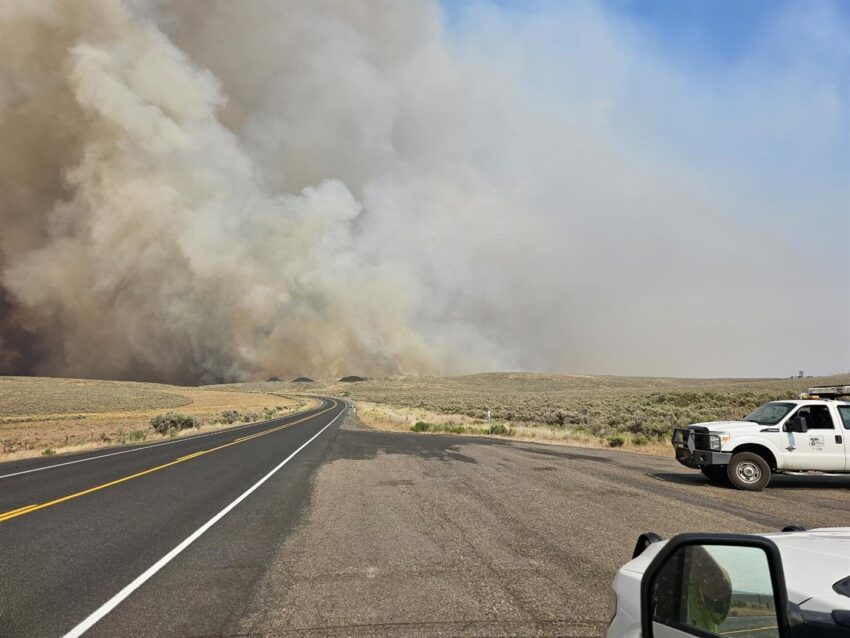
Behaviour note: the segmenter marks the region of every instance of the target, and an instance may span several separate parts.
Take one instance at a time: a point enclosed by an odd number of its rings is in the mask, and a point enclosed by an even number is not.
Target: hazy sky
[[[443,2],[449,30],[459,47],[486,48],[520,65],[528,93],[586,117],[583,127],[600,126],[616,149],[686,180],[688,188],[712,205],[703,215],[705,246],[716,246],[719,265],[734,251],[740,276],[753,282],[750,293],[762,303],[737,307],[735,287],[724,289],[722,271],[712,278],[710,262],[702,264],[698,286],[715,299],[724,316],[718,324],[690,337],[722,348],[734,332],[751,330],[754,341],[763,337],[751,319],[774,337],[748,352],[748,364],[732,353],[724,353],[742,374],[784,374],[783,363],[822,373],[850,369],[850,136],[850,2],[801,2],[613,0],[598,3],[504,0],[493,2]],[[690,281],[670,263],[672,283],[687,291]],[[775,326],[798,312],[802,316],[796,326]],[[775,274],[755,272],[768,262],[774,262]],[[704,373],[722,374],[721,366],[711,364]],[[702,366],[691,358],[694,373]],[[737,308],[748,316],[735,316]]]
[[[182,2],[167,0],[10,0],[0,6],[0,366],[0,373],[32,373],[190,381],[281,375],[448,373],[511,369],[587,373],[701,376],[780,376],[850,369],[850,4],[839,2],[561,2],[393,0],[277,0]]]

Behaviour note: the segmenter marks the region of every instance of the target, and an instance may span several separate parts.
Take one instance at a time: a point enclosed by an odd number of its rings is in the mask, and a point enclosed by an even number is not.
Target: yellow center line
[[[11,510],[0,514],[0,523],[35,511],[49,507],[129,481],[198,457],[216,451],[232,446],[245,441],[269,434],[298,423],[314,418],[334,409],[336,405],[316,413],[302,418],[261,432],[239,438],[228,443],[180,457],[173,461],[160,465],[99,485],[59,498],[43,503],[26,506]]]
[[[188,460],[207,453],[206,449],[205,451],[201,451],[186,455],[178,458],[177,460],[179,461],[183,461]]]
[[[22,513],[35,507],[37,505],[33,504],[31,505],[25,506],[5,513],[0,515],[0,521],[5,520],[5,518],[13,514]]]

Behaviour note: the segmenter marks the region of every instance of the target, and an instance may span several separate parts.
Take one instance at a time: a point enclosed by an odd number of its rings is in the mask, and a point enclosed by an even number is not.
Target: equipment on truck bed
[[[800,394],[800,399],[836,399],[840,397],[850,397],[850,386],[846,385],[837,385],[835,386],[822,386],[809,388],[807,391]]]

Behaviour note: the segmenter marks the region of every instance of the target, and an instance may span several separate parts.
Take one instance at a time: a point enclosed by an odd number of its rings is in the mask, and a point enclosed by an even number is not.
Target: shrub
[[[435,424],[421,421],[417,421],[414,425],[410,427],[410,431],[415,432],[428,432],[441,433],[462,434],[468,432],[468,428],[461,424],[446,423],[440,424]]]
[[[460,424],[445,423],[443,424],[435,424],[431,425],[431,431],[436,432],[442,432],[456,434],[461,434],[466,432],[467,428]]]
[[[500,423],[499,424],[495,424],[490,427],[489,432],[490,434],[511,436],[514,432],[513,428]]]
[[[157,433],[164,434],[171,430],[179,430],[197,427],[198,421],[195,417],[176,413],[168,413],[164,415],[158,415],[151,418],[150,423]]]
[[[632,442],[634,445],[641,446],[649,444],[649,440],[646,436],[640,435],[632,437]]]
[[[667,435],[672,433],[672,429],[670,425],[654,422],[652,423],[648,423],[643,429],[643,433],[649,435],[661,437],[665,437]]]
[[[625,441],[624,437],[617,435],[612,435],[607,438],[607,442],[610,447],[621,447],[624,445]]]
[[[239,412],[234,410],[230,410],[222,412],[220,421],[227,424],[231,424],[240,421],[241,417]]]
[[[56,454],[56,451],[52,448],[46,448],[42,453],[42,455],[47,456],[51,456]]]
[[[127,439],[132,442],[137,441],[144,441],[146,438],[146,433],[142,430],[132,430],[127,434]]]

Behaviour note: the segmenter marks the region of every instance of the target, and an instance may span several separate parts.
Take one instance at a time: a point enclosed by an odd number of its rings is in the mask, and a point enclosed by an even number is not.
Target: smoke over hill
[[[486,10],[480,15],[481,33],[467,38],[449,29],[439,5],[422,2],[357,3],[344,0],[166,2],[151,0],[12,0],[0,10],[0,371],[191,382],[267,375],[420,373],[515,368],[682,373],[747,373],[746,360],[773,347],[778,337],[809,331],[811,316],[789,309],[760,331],[757,311],[771,282],[796,285],[825,264],[803,259],[793,268],[770,253],[753,262],[753,230],[736,228],[738,213],[657,155],[637,154],[619,142],[599,95],[582,81],[582,56],[574,57],[576,88],[562,101],[535,92],[525,76],[523,51],[501,50],[503,24]],[[586,8],[567,17],[594,50],[629,59],[605,18]],[[642,72],[662,86],[670,80],[649,64]],[[718,306],[739,308],[740,318],[717,314]],[[782,366],[777,357],[761,365]]]

